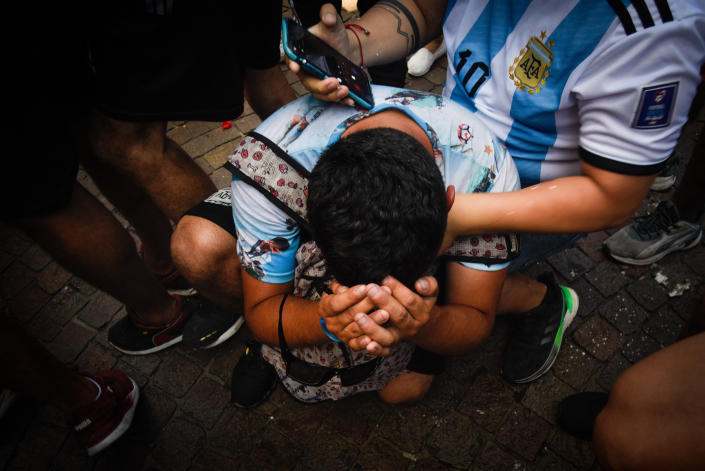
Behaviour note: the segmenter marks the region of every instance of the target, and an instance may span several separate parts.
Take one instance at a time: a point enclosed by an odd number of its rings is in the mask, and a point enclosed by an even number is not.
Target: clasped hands
[[[412,290],[393,277],[388,275],[379,285],[374,283],[349,287],[342,285],[335,281],[329,286],[334,294],[325,294],[318,304],[319,316],[325,321],[327,329],[353,350],[366,350],[375,355],[385,356],[389,354],[390,348],[401,340],[413,338],[429,320],[438,295],[438,282],[434,277],[424,276],[416,281]]]

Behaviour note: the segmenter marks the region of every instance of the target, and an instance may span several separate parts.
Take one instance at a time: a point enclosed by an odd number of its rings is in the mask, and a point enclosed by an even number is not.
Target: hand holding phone
[[[324,79],[331,77],[337,78],[339,83],[348,87],[350,97],[363,108],[368,109],[374,107],[374,102],[369,79],[363,68],[355,64],[319,38],[313,35],[293,20],[286,18],[282,21],[283,49],[288,57],[299,64],[308,72],[319,78]]]

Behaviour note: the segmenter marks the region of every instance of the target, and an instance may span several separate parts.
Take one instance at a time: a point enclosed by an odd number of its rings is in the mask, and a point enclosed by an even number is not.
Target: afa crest
[[[531,94],[538,93],[546,81],[553,58],[551,48],[554,45],[552,40],[545,44],[541,41],[546,38],[546,32],[541,32],[541,39],[534,36],[530,38],[526,46],[521,50],[511,66],[509,68],[509,77],[518,89],[524,90]]]

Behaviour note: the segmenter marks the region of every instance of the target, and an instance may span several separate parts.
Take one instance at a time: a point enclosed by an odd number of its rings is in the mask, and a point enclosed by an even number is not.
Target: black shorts
[[[95,102],[101,111],[119,120],[197,120],[222,121],[237,118],[243,112],[243,77],[246,68],[265,69],[275,66],[280,60],[279,44],[281,25],[281,1],[266,0],[242,2],[226,0],[174,0],[169,2],[112,2],[97,13],[98,19],[91,43],[92,66],[95,73]]]

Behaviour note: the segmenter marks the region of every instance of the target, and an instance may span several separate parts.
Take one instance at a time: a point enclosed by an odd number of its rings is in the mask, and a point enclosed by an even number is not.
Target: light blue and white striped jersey
[[[523,186],[563,176],[580,174],[580,158],[593,165],[623,174],[644,175],[656,174],[675,146],[700,79],[699,70],[705,58],[705,1],[664,0],[539,0],[449,0],[443,30],[448,52],[448,70],[444,94],[477,112],[493,133],[503,140],[519,169]]]

